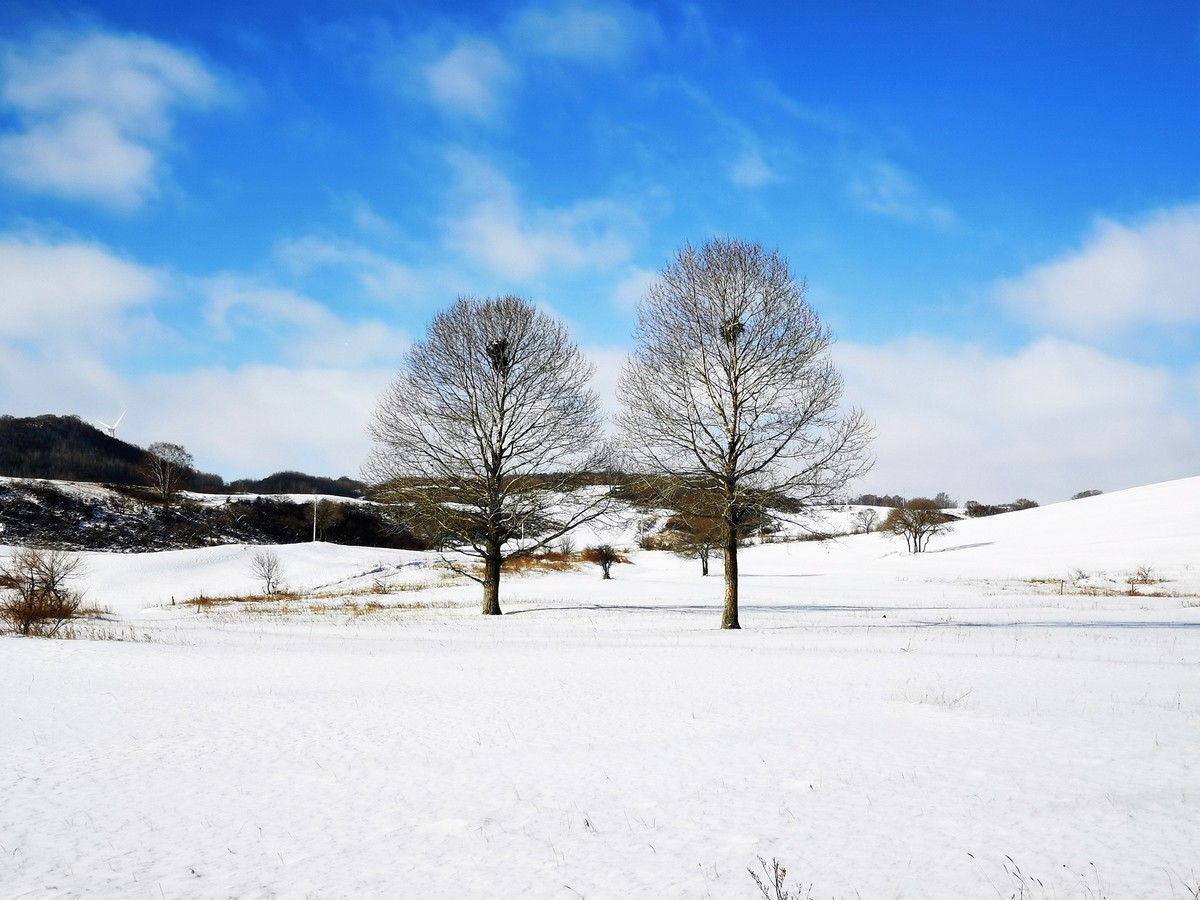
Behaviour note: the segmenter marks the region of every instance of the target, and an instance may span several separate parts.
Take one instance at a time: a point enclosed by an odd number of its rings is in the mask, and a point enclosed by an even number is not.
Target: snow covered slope
[[[432,555],[317,544],[278,546],[287,582],[326,599],[210,608],[169,604],[195,595],[255,591],[247,547],[235,546],[152,554],[87,554],[86,595],[116,612],[92,634],[124,640],[0,641],[0,897],[419,897],[756,898],[757,856],[784,862],[793,891],[814,898],[1188,898],[1200,879],[1200,526],[1200,478],[962,523],[918,557],[881,535],[747,548],[742,564],[743,632],[718,631],[722,579],[671,555],[637,552],[605,582],[595,568],[504,580],[501,618],[478,616],[479,585],[445,582]]]

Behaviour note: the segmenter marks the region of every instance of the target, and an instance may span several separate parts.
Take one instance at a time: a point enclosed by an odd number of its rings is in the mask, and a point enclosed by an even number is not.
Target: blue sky
[[[355,476],[368,448],[363,428],[377,398],[432,315],[460,294],[520,293],[562,317],[598,366],[597,388],[610,395],[644,287],[681,242],[728,234],[778,248],[808,284],[810,300],[833,330],[847,398],[875,420],[877,465],[860,489],[910,495],[945,490],[962,500],[1061,499],[1086,488],[1113,489],[1197,473],[1200,410],[1200,3],[803,3],[783,12],[770,3],[105,3],[73,5],[0,1],[0,414],[60,413],[110,421],[127,407],[121,437],[184,443],[202,468],[233,478],[290,468]]]

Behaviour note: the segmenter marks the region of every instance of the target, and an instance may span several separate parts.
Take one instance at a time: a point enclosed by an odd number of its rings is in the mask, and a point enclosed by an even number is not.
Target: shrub
[[[22,635],[53,637],[80,611],[81,595],[67,587],[67,581],[79,574],[81,563],[79,557],[61,550],[50,550],[32,547],[22,547],[15,552],[5,565],[0,566],[0,587],[7,589],[9,595],[0,600],[0,617],[13,629]]]
[[[599,566],[602,571],[602,579],[611,579],[610,571],[613,564],[627,561],[628,560],[611,545],[606,543],[585,549],[583,553],[583,559]]]

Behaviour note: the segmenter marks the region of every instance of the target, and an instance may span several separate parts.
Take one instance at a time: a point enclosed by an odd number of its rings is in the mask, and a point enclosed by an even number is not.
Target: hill
[[[138,464],[144,453],[142,448],[108,435],[77,417],[47,415],[25,418],[0,415],[0,475],[18,478],[38,478],[85,482],[104,482],[133,485],[143,483],[137,471]]]
[[[188,549],[223,544],[285,544],[312,540],[314,501],[318,506],[318,538],[331,543],[392,548],[419,548],[424,546],[409,535],[392,529],[374,504],[335,496],[185,493],[176,504],[164,509],[145,489],[123,486],[0,477],[0,545],[37,545],[72,550],[131,551]]]
[[[46,415],[22,418],[5,415],[0,417],[0,477],[56,481],[102,483],[130,486],[146,484],[138,468],[146,449],[109,435],[76,416]],[[363,497],[364,484],[347,477],[330,478],[293,471],[281,471],[260,479],[240,479],[227,484],[221,475],[194,471],[187,486],[192,490],[210,493],[234,492],[264,494],[318,494],[351,498]]]
[[[297,543],[276,548],[289,595],[264,597],[252,547],[234,545],[161,553],[86,553],[78,586],[99,610],[70,645],[0,636],[0,683],[6,686],[0,757],[21,779],[4,794],[5,896],[127,896],[129,884],[153,885],[154,896],[478,896],[750,898],[757,858],[780,860],[808,897],[1194,898],[1197,879],[1196,747],[1200,745],[1200,515],[1200,479],[1190,479],[984,519],[963,520],[920,555],[882,534],[751,546],[742,558],[744,631],[719,631],[722,580],[669,553],[631,549],[642,523],[596,522],[594,536],[627,547],[630,560],[605,582],[594,566],[512,574],[502,586],[503,619],[479,615],[480,586],[444,569],[441,554]],[[1153,578],[1129,582],[1145,566]]]

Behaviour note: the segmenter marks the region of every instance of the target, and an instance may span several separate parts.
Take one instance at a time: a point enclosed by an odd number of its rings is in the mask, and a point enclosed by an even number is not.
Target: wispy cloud
[[[384,87],[420,97],[449,116],[487,122],[499,121],[512,106],[521,86],[538,83],[533,68],[538,61],[555,60],[578,67],[608,66],[627,62],[641,49],[661,36],[655,16],[620,2],[569,2],[565,3],[537,3],[520,8],[489,29],[482,26],[462,28],[459,22],[435,21],[426,31],[397,37],[387,25],[376,22],[356,28],[326,26],[322,32],[350,33],[372,45],[374,78]]]
[[[1159,211],[1132,225],[1105,219],[1098,220],[1081,247],[1001,284],[996,291],[1002,304],[1025,322],[1066,334],[1089,339],[1111,338],[1139,325],[1200,325],[1200,203]]]
[[[626,313],[634,312],[648,289],[657,279],[659,273],[636,266],[630,269],[617,283],[614,293],[614,304],[617,309]]]
[[[477,38],[463,37],[453,48],[424,67],[424,76],[432,99],[441,107],[449,112],[481,118],[491,117],[500,108],[507,89],[517,80],[517,73],[504,54],[494,43]]]
[[[205,321],[215,337],[225,340],[244,339],[253,336],[291,358],[317,360],[322,364],[362,365],[374,360],[395,360],[408,342],[407,336],[378,321],[349,319],[337,315],[327,307],[290,289],[279,287],[238,273],[224,273],[193,281],[205,302]],[[269,356],[259,351],[260,358]]]
[[[161,156],[169,148],[173,117],[179,108],[210,106],[228,95],[216,77],[197,59],[166,44],[147,38],[92,31],[77,33],[55,31],[42,33],[26,45],[7,44],[0,52],[0,102],[13,112],[19,130],[0,136],[0,173],[5,179],[29,191],[52,194],[124,210],[134,209],[157,192],[162,174]]]
[[[319,268],[332,267],[347,270],[369,295],[381,300],[396,300],[411,296],[419,285],[410,267],[353,242],[313,236],[305,236],[281,241],[276,245],[275,255],[291,271],[303,274]]]
[[[955,224],[955,216],[951,209],[930,199],[909,173],[889,162],[874,162],[863,167],[849,180],[848,191],[851,199],[861,208],[869,212],[907,222],[931,225],[944,228]]]
[[[447,242],[451,249],[490,271],[511,279],[529,281],[552,269],[575,270],[589,268],[605,269],[626,260],[630,254],[630,234],[641,227],[640,219],[629,209],[613,201],[582,201],[560,209],[526,209],[521,206],[514,186],[498,171],[482,159],[457,150],[449,156],[456,173],[458,186],[447,222]]]
[[[591,3],[569,2],[556,4],[536,4],[525,8],[514,17],[512,28],[515,43],[524,52],[590,63],[614,63],[625,59],[643,45],[657,39],[660,34],[659,26],[653,16],[623,3]]]
[[[732,167],[730,177],[733,183],[741,187],[754,188],[760,187],[776,179],[776,175],[755,150],[747,150],[743,155]]]

